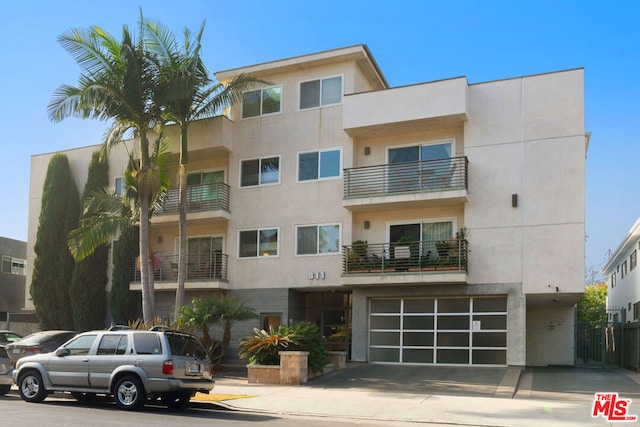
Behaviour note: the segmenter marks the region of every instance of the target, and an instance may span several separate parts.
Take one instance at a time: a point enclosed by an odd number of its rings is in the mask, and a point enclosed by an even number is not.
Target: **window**
[[[303,226],[297,227],[297,244],[296,255],[312,255],[338,253],[340,250],[340,224],[329,224],[327,225],[321,225]]]
[[[616,273],[614,273],[616,272],[612,273],[611,278],[611,286],[612,288],[616,286]]]
[[[7,273],[19,275],[26,275],[26,261],[22,259],[10,257],[11,256],[2,256],[2,272]]]
[[[239,258],[261,257],[278,256],[278,229],[267,229],[247,230],[239,232]]]
[[[337,104],[341,102],[342,96],[342,77],[340,76],[327,78],[300,83],[300,109],[305,109],[328,105]]]
[[[621,278],[624,278],[627,274],[627,262],[626,260],[622,263],[621,268]]]
[[[97,355],[125,355],[128,343],[128,339],[127,335],[105,335],[101,340],[98,348]]]
[[[197,339],[191,336],[184,334],[173,332],[167,332],[166,335],[172,355],[176,356],[193,357],[203,360],[207,358],[207,354],[205,350]]]
[[[276,113],[280,113],[281,103],[281,97],[282,87],[271,87],[243,93],[242,110],[242,117],[247,118]]]
[[[139,332],[133,334],[133,340],[135,349],[137,354],[162,354],[162,349],[159,337],[156,333],[152,332]]]
[[[634,320],[638,320],[639,319],[640,311],[640,302],[637,302],[633,304],[633,318]]]
[[[124,193],[124,181],[122,177],[119,177],[115,179],[115,194],[118,196],[122,196]]]
[[[273,157],[245,160],[241,161],[241,187],[257,186],[261,185],[276,184],[280,183],[279,167],[280,157]]]
[[[637,263],[637,251],[635,250],[631,253],[630,258],[630,271],[634,269],[636,267]]]
[[[260,313],[262,329],[266,331],[270,331],[271,329],[275,330],[281,325],[281,321],[282,313]]]
[[[78,337],[72,341],[65,345],[65,349],[69,350],[69,355],[87,355],[89,352],[96,338],[96,335],[84,335]]]
[[[332,178],[341,176],[341,149],[331,149],[329,150],[322,150],[310,152],[300,153],[298,157],[298,181],[306,181]]]

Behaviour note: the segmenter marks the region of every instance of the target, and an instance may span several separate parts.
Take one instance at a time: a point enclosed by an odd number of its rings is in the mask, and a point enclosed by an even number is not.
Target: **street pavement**
[[[216,376],[216,386],[212,393],[232,395],[230,399],[215,403],[228,409],[271,414],[312,417],[326,417],[328,425],[331,419],[350,419],[366,426],[367,420],[385,422],[390,425],[404,423],[436,425],[483,426],[577,426],[618,424],[607,419],[600,409],[597,417],[592,416],[595,393],[618,393],[620,399],[631,399],[625,415],[640,415],[640,374],[619,368],[590,368],[552,367],[523,369],[512,367],[501,368],[418,366],[397,366],[350,363],[345,370],[333,372],[313,379],[306,384],[297,386],[281,385],[248,384],[245,369],[238,367],[222,370]]]

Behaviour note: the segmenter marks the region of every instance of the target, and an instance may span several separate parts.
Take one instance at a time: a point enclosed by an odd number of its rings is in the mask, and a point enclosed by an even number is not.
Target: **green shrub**
[[[328,361],[322,337],[319,328],[311,322],[298,322],[288,326],[283,324],[276,329],[271,328],[267,331],[254,328],[253,334],[242,341],[239,346],[241,359],[249,360],[249,364],[276,365],[280,363],[279,351],[305,351],[309,352],[308,366],[311,371],[318,373],[322,372]]]

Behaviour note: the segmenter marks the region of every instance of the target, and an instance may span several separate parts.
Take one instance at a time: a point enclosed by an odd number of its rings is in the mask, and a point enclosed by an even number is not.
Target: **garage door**
[[[373,363],[412,364],[483,365],[506,365],[507,319],[507,298],[500,297],[441,298],[371,299],[369,313],[369,361]]]

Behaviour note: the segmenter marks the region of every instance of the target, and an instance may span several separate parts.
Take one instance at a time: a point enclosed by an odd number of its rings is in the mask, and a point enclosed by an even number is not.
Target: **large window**
[[[303,226],[297,227],[297,244],[296,255],[307,255],[326,254],[339,253],[340,249],[340,224],[327,224],[325,225],[319,225]]]
[[[239,231],[239,257],[243,258],[278,256],[278,229],[274,228],[272,229],[262,229]]]
[[[456,172],[456,163],[449,160],[454,152],[452,139],[428,144],[390,148],[388,150],[389,169],[388,174],[388,189],[392,192],[438,190],[449,187]]]
[[[257,186],[261,185],[276,184],[280,182],[279,166],[280,158],[276,156],[277,157],[273,157],[245,160],[241,161],[241,187]]]
[[[341,173],[341,149],[329,149],[310,152],[300,153],[298,157],[298,181],[308,181],[340,177]]]
[[[336,77],[332,77],[304,82],[300,83],[300,109],[305,109],[328,105],[337,104],[341,102],[342,98],[342,79],[341,75]]]
[[[621,278],[625,278],[627,274],[627,262],[626,260],[622,263],[621,268]]]
[[[636,267],[637,263],[637,251],[635,250],[631,253],[630,258],[630,271],[634,269]]]
[[[118,196],[122,196],[124,193],[125,188],[124,187],[124,179],[121,177],[117,177],[119,178],[115,178],[115,194]]]
[[[247,92],[243,94],[242,109],[242,117],[247,118],[276,113],[281,112],[281,97],[282,87],[271,87]]]
[[[26,275],[26,261],[22,259],[15,258],[8,256],[2,256],[2,273],[8,273],[20,275]]]

